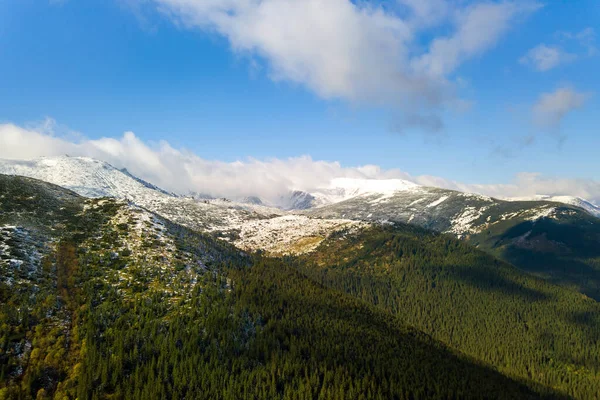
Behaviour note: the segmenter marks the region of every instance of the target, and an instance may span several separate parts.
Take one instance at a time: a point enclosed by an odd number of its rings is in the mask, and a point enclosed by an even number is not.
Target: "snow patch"
[[[452,226],[449,232],[456,234],[459,238],[466,234],[477,233],[482,229],[473,226],[472,223],[481,217],[485,211],[489,208],[488,206],[479,208],[471,206],[467,206],[461,213],[451,220]],[[490,217],[488,217],[489,222]]]
[[[312,251],[333,232],[345,229],[355,230],[368,224],[355,221],[340,219],[319,219],[296,215],[288,215],[269,219],[248,221],[239,226],[239,238],[234,240],[234,244],[244,250],[264,250],[272,254],[299,254]]]
[[[439,205],[445,201],[450,197],[448,196],[442,196],[442,197],[435,201],[427,205],[426,207],[429,208],[435,207]]]

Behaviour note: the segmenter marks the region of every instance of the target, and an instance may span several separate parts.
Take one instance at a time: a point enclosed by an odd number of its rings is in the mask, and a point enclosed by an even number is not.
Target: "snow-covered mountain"
[[[198,201],[192,198],[181,197],[167,192],[105,162],[85,157],[56,156],[28,161],[0,160],[0,174],[25,176],[48,182],[71,190],[83,196],[92,198],[111,197],[128,201],[180,224],[196,229],[207,231],[225,231],[249,220],[265,218],[261,211],[270,216],[274,213],[259,206],[246,207],[237,203],[213,201]]]
[[[398,179],[383,179],[379,180],[373,179],[347,178],[334,178],[329,184],[310,191],[296,190],[291,191],[286,195],[281,197],[278,204],[282,209],[289,210],[306,210],[321,207],[340,202],[356,197],[377,195],[383,198],[388,197],[397,192],[416,190],[420,185],[407,181]]]
[[[561,203],[576,206],[585,210],[592,215],[600,218],[600,207],[595,205],[588,201],[579,197],[571,196],[559,196],[537,195],[538,196],[526,197],[519,197],[507,198],[504,200],[513,201],[545,201]]]
[[[337,178],[332,180],[328,186],[318,189],[311,193],[316,199],[317,206],[321,206],[336,203],[360,196],[379,196],[379,199],[385,199],[399,192],[408,192],[418,190],[419,185],[405,180],[395,179],[383,179],[381,180],[371,179],[341,178]]]
[[[52,183],[69,189],[83,196],[92,198],[101,197],[113,197],[121,199],[140,201],[141,198],[153,198],[158,195],[170,197],[174,196],[136,178],[125,170],[120,170],[107,163],[87,157],[78,157],[60,156],[58,157],[45,157],[29,161],[11,160],[0,160],[0,173],[8,175],[21,175]]]
[[[279,208],[270,207],[258,197],[241,198],[236,201],[194,194],[181,196],[163,190],[107,163],[89,158],[63,156],[25,161],[0,160],[0,174],[21,175],[49,182],[69,189],[86,197],[113,197],[127,201],[183,225],[196,229],[215,233],[245,248],[268,248],[279,253],[285,252],[291,234],[285,230],[294,231],[292,243],[309,240],[311,245],[301,248],[311,248],[341,226],[347,225],[349,220],[371,222],[398,222],[411,224],[461,237],[473,237],[495,229],[502,231],[527,221],[549,218],[559,221],[565,221],[575,215],[588,213],[600,217],[599,208],[582,199],[570,197],[543,197],[534,199],[505,201],[479,195],[423,186],[399,179],[378,180],[342,178],[332,180],[329,185],[310,191],[292,191],[279,202]],[[291,214],[301,215],[301,218],[287,218]]]

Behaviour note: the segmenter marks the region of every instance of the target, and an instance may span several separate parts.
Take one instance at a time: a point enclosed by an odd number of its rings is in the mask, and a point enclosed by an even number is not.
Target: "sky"
[[[0,0],[0,157],[13,159],[58,155],[68,150],[73,155],[90,155],[110,161],[156,183],[178,190],[218,191],[217,180],[277,182],[277,186],[307,188],[341,175],[375,178],[393,177],[496,195],[569,194],[600,202],[599,162],[600,56],[600,4],[595,0],[566,1],[385,0]]]

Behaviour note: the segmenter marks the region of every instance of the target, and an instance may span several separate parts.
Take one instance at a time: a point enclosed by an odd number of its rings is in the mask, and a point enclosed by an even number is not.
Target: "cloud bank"
[[[534,0],[502,1],[397,0],[388,2],[339,0],[121,0],[139,9],[140,5],[157,10],[182,28],[214,33],[227,39],[234,52],[266,65],[271,78],[276,81],[286,81],[302,85],[323,99],[340,99],[351,103],[386,107],[403,116],[398,120],[411,122],[410,126],[430,130],[440,130],[440,116],[444,111],[460,109],[464,101],[458,97],[455,73],[463,63],[490,50],[504,37],[517,20],[537,10],[541,5]]]
[[[383,169],[375,165],[367,165],[356,167],[345,167],[336,162],[314,160],[308,156],[280,159],[257,160],[251,158],[230,163],[204,159],[189,151],[174,148],[165,141],[149,144],[142,141],[133,132],[125,132],[121,138],[105,138],[90,140],[71,133],[67,137],[56,134],[56,125],[51,119],[35,128],[25,128],[10,124],[0,124],[0,158],[13,159],[31,159],[39,157],[64,155],[93,157],[110,163],[119,168],[126,168],[135,175],[168,190],[183,193],[193,191],[219,197],[238,198],[249,196],[258,196],[275,204],[291,190],[310,190],[328,185],[332,179],[342,177],[376,179],[404,179],[420,184],[489,195],[495,197],[515,197],[541,195],[571,195],[581,197],[600,204],[600,181],[550,178],[534,173],[521,173],[509,184],[483,185],[462,183],[434,176],[413,176],[398,169]]]

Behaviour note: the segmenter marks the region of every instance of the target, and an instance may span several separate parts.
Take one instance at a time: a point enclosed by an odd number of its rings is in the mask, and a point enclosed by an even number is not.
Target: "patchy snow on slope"
[[[397,192],[413,190],[420,188],[420,186],[412,182],[399,179],[369,179],[347,178],[333,178],[328,185],[318,188],[310,193],[314,200],[315,206],[319,207],[336,203],[360,196],[373,196],[377,195],[380,196],[371,202],[379,202],[384,201],[392,197]]]
[[[24,228],[11,225],[4,225],[0,227],[0,276],[4,277],[5,283],[10,286],[25,284],[34,277],[40,269],[41,259],[41,250],[49,244],[39,238],[32,236],[29,231]]]
[[[592,215],[600,218],[600,207],[584,199],[579,197],[562,195],[560,196],[536,195],[537,196],[522,197],[518,197],[504,198],[504,200],[511,201],[544,201],[561,203],[578,207],[583,209]]]
[[[556,207],[540,207],[540,208],[529,210],[529,212],[525,213],[526,215],[525,219],[531,221],[536,221],[543,218],[550,218],[554,216],[556,211]]]
[[[467,206],[463,211],[463,212],[451,220],[452,228],[447,232],[456,234],[460,238],[466,234],[470,234],[477,233],[481,230],[481,226],[477,227],[473,226],[473,222],[479,219],[489,207],[481,207],[479,208],[471,206]]]
[[[425,198],[422,198],[415,200],[410,203],[407,207],[411,207],[414,206],[419,203],[427,199]]]
[[[346,229],[354,230],[367,225],[360,222],[342,219],[318,219],[295,215],[287,215],[269,219],[248,221],[239,226],[239,238],[232,242],[240,248],[246,250],[256,250],[261,249],[272,255],[291,254],[299,254],[312,251],[333,232]]]
[[[439,205],[445,201],[450,197],[448,196],[442,196],[437,200],[427,205],[426,207],[429,208],[435,207]]]

